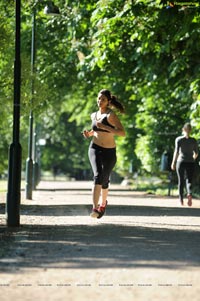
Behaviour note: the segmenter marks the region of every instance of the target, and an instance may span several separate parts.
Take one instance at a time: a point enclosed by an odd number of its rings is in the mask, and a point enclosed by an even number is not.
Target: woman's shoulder
[[[194,141],[192,142],[197,143],[197,141],[194,137],[190,137],[191,141]]]
[[[175,140],[177,142],[178,142],[184,139],[185,138],[182,134],[182,136],[178,136]]]
[[[115,114],[113,110],[110,108],[109,108],[107,112],[107,115],[111,114]]]
[[[195,142],[196,140],[194,137],[190,137],[190,139],[194,140]]]
[[[110,109],[109,110],[107,113],[107,121],[108,119],[111,123],[117,120],[115,119],[119,119],[118,118],[114,111]]]
[[[113,119],[118,118],[117,114],[111,109],[109,109],[109,112],[108,110],[107,115],[109,119]]]
[[[91,115],[91,118],[92,120],[95,119],[97,112],[93,112]]]

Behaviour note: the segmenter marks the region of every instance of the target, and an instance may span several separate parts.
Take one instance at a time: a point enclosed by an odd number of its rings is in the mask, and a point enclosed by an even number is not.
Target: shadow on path
[[[156,268],[179,269],[199,266],[200,258],[199,247],[200,249],[199,233],[185,230],[176,230],[143,227],[141,226],[129,226],[103,223],[96,225],[69,225],[65,226],[59,225],[54,226],[34,225],[27,225],[23,226],[19,229],[13,229],[13,235],[15,239],[12,240],[5,256],[0,259],[0,271],[8,273],[18,272],[25,268],[61,268],[65,269],[72,268],[141,268]],[[0,228],[0,234],[6,229]]]
[[[183,216],[200,217],[200,208],[191,208],[165,207],[151,206],[129,205],[109,205],[107,209],[107,215],[112,216],[179,216]],[[79,216],[84,216],[88,215],[91,209],[91,205],[78,204],[54,205],[36,205],[34,204],[30,205],[20,204],[21,211],[20,209],[22,215],[26,215],[41,216],[41,215],[48,216],[74,216],[72,215]],[[5,204],[0,204],[0,214],[5,214]]]
[[[0,245],[4,247],[4,252],[0,252],[0,272],[12,273],[17,272],[23,272],[23,269],[30,268],[61,268],[65,269],[74,268],[90,269],[99,268],[151,268],[184,269],[192,267],[199,267],[200,259],[200,244],[199,231],[195,231],[183,229],[179,230],[168,229],[166,224],[160,223],[165,227],[159,228],[159,224],[154,228],[146,227],[138,224],[122,225],[115,223],[106,223],[106,219],[97,224],[93,223],[88,218],[88,224],[80,225],[42,225],[38,224],[32,225],[24,225],[16,229],[10,229],[0,225]],[[200,217],[200,210],[197,208],[186,208],[149,206],[135,205],[108,205],[107,212],[108,216],[118,216],[120,221],[120,216],[132,217],[149,217],[149,223],[152,223],[151,217]],[[49,204],[44,201],[42,205],[33,204],[21,204],[20,209],[22,215],[31,216],[42,216],[46,218],[48,224],[48,217],[58,216],[84,216],[88,215],[91,209],[91,205],[81,204],[55,204]],[[5,204],[0,202],[0,214],[5,214]],[[69,196],[66,197],[69,203]],[[64,194],[62,199],[65,200]]]

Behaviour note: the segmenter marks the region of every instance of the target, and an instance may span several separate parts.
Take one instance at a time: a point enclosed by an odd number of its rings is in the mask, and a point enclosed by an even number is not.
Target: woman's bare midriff
[[[112,148],[116,147],[115,141],[114,139],[114,135],[112,133],[102,132],[94,132],[93,141],[95,144],[105,148]]]

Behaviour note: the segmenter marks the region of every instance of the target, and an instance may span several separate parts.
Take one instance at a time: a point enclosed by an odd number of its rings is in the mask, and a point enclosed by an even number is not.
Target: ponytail
[[[112,106],[114,106],[120,113],[124,113],[125,111],[125,110],[122,104],[118,101],[116,96],[112,95],[111,98],[110,102]]]
[[[112,95],[110,91],[106,89],[104,89],[100,91],[100,93],[106,96],[110,102],[111,105],[115,108],[121,113],[124,113],[125,111],[124,106],[118,101],[116,96]]]

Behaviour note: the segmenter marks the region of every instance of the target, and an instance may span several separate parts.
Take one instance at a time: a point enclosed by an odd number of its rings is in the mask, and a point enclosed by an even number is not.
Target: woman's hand
[[[89,131],[88,130],[84,130],[82,134],[83,134],[84,138],[89,138]]]
[[[172,170],[176,170],[176,164],[178,157],[178,152],[176,151],[174,151],[173,157],[171,165],[171,168]]]
[[[85,138],[89,138],[89,137],[93,136],[93,131],[84,130],[82,133]]]
[[[193,159],[196,160],[198,156],[198,153],[194,152],[193,153]]]
[[[176,168],[176,163],[172,162],[171,167],[172,170],[175,170]]]

